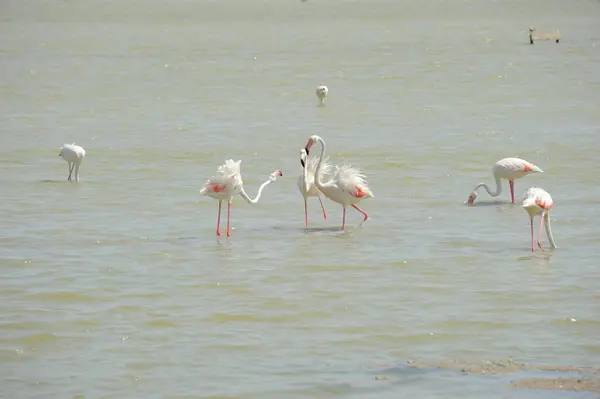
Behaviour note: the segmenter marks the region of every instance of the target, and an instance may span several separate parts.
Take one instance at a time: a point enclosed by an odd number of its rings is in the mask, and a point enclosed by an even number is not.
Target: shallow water
[[[436,0],[426,8],[421,2],[296,1],[104,2],[93,0],[51,3],[9,0],[0,5],[1,196],[0,253],[0,349],[2,390],[9,398],[86,397],[242,398],[417,397],[565,397],[565,393],[508,389],[508,377],[463,376],[457,373],[396,367],[389,381],[374,380],[380,362],[402,363],[409,359],[515,358],[534,365],[600,366],[600,301],[597,260],[600,185],[597,168],[600,86],[599,1],[455,2]],[[349,162],[363,169],[376,197],[360,204],[371,218],[360,228],[361,214],[349,209],[347,234],[325,229],[317,199],[309,199],[310,229],[304,229],[303,203],[296,186],[300,150],[313,133],[325,138],[332,163]],[[497,200],[481,194],[476,208],[463,205],[470,191],[480,180],[492,184],[491,165],[505,156],[522,156],[546,172],[516,181],[517,199],[533,184],[548,190],[556,201],[550,217],[559,250],[530,253],[528,216],[518,205],[509,205],[507,188]],[[268,186],[256,207],[236,199],[232,212],[233,237],[215,237],[217,202],[198,193],[201,186],[227,158],[241,159],[245,187],[251,196],[273,170],[282,168],[284,176]],[[60,145],[73,141],[87,149],[79,183],[67,183],[67,164],[57,156]],[[562,43],[527,44],[527,28],[532,24],[540,31],[562,31]],[[341,207],[325,200],[331,226],[341,225]],[[313,89],[326,83],[330,91],[325,107],[320,107]]]

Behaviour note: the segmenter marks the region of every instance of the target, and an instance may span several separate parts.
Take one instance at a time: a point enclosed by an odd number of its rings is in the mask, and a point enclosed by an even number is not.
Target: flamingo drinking
[[[325,143],[321,137],[314,135],[309,138],[305,148],[306,153],[310,154],[311,147],[317,142],[321,144],[321,152],[315,172],[314,182],[316,187],[329,199],[342,205],[343,209],[342,231],[344,231],[346,214],[346,207],[350,205],[365,216],[363,222],[368,219],[368,214],[356,205],[359,202],[364,198],[374,198],[372,191],[367,186],[364,174],[359,170],[347,165],[337,166],[332,178],[326,182],[321,181],[322,166],[324,162],[325,152]]]
[[[65,144],[62,146],[58,155],[62,157],[68,164],[69,170],[68,181],[72,181],[72,175],[73,169],[75,172],[75,180],[79,182],[79,171],[80,165],[84,158],[86,153],[84,149],[80,146],[74,143],[70,144]]]
[[[270,175],[268,180],[263,183],[259,188],[256,197],[253,199],[248,196],[243,187],[243,183],[240,171],[241,160],[236,162],[230,159],[217,168],[217,174],[206,182],[200,192],[200,194],[205,195],[218,200],[218,215],[216,235],[221,236],[220,223],[222,200],[228,200],[227,236],[231,236],[230,221],[232,200],[234,196],[238,194],[250,204],[255,204],[259,201],[262,191],[267,185],[276,180],[277,176],[282,176],[282,172],[278,169]]]
[[[500,160],[494,165],[492,170],[496,183],[496,191],[492,192],[490,188],[484,183],[479,183],[468,197],[467,204],[472,205],[477,197],[477,190],[483,186],[490,196],[495,197],[499,196],[502,190],[501,179],[507,179],[509,183],[511,198],[513,204],[515,203],[514,196],[514,180],[521,178],[531,173],[542,173],[543,171],[535,165],[522,159],[516,158],[505,158]]]
[[[545,225],[546,233],[549,241],[552,248],[557,248],[553,236],[551,229],[549,214],[550,209],[553,207],[553,201],[549,193],[540,188],[533,187],[526,191],[523,199],[522,206],[529,214],[531,227],[531,244],[532,252],[535,252],[534,239],[534,233],[533,218],[538,215],[540,215],[540,227],[537,244],[543,252],[544,249],[541,244],[542,225]]]
[[[304,147],[301,151],[301,157],[300,161],[302,166],[302,172],[298,178],[297,185],[304,199],[305,219],[305,226],[308,227],[308,222],[307,199],[311,196],[316,196],[320,202],[326,225],[327,223],[327,215],[321,197],[321,193],[315,184],[315,172],[319,159],[314,157],[308,157],[308,156]],[[325,160],[321,168],[322,175],[330,175],[332,166]]]

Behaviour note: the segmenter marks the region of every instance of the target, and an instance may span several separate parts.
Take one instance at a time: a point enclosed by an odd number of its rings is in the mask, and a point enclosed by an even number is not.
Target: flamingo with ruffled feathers
[[[514,189],[514,180],[519,179],[533,173],[544,173],[541,169],[535,165],[525,160],[518,158],[505,158],[500,160],[493,166],[492,170],[496,183],[496,190],[492,191],[485,183],[480,183],[476,186],[468,197],[467,204],[472,205],[477,197],[477,190],[481,187],[485,188],[489,195],[493,197],[496,197],[500,195],[502,191],[501,179],[505,179],[508,180],[512,204],[515,204]]]
[[[221,236],[220,222],[222,202],[227,200],[228,204],[227,236],[231,236],[230,222],[232,201],[234,196],[239,194],[246,201],[251,204],[256,204],[259,200],[263,190],[267,185],[276,180],[277,176],[282,176],[282,172],[278,169],[270,175],[268,179],[259,188],[256,197],[252,199],[247,194],[244,189],[240,169],[241,160],[236,162],[229,158],[223,165],[218,167],[216,175],[207,180],[200,192],[201,195],[205,195],[218,200],[218,215],[216,235]]]
[[[523,199],[522,206],[527,212],[530,218],[531,232],[531,246],[532,252],[535,252],[534,239],[534,231],[533,220],[535,216],[540,215],[540,227],[538,237],[537,244],[542,251],[545,251],[541,243],[542,225],[546,226],[545,227],[547,237],[552,248],[557,248],[554,239],[551,228],[549,214],[550,209],[553,207],[553,200],[549,193],[540,188],[533,187],[526,191]]]
[[[342,205],[343,209],[342,232],[345,228],[346,212],[347,205],[352,207],[364,215],[363,224],[368,218],[368,214],[356,205],[364,198],[374,198],[372,191],[368,188],[365,175],[359,170],[349,165],[336,166],[331,180],[323,183],[321,173],[325,157],[326,147],[324,140],[316,134],[309,138],[305,147],[306,154],[310,154],[310,150],[315,143],[321,144],[321,151],[315,173],[314,184],[329,199]]]
[[[315,157],[309,157],[305,151],[304,147],[301,152],[300,162],[302,166],[302,170],[297,181],[297,185],[304,200],[305,220],[305,226],[308,227],[308,216],[307,203],[308,197],[318,197],[323,213],[324,219],[326,224],[328,223],[326,210],[325,210],[323,202],[321,198],[322,193],[318,189],[315,184],[315,172],[319,159]],[[330,175],[332,167],[325,159],[321,168],[321,175]]]

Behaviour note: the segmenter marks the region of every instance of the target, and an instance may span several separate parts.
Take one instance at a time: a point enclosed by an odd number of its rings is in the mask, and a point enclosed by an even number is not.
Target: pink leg
[[[218,217],[216,234],[217,236],[221,236],[220,226],[221,208],[222,202],[220,199],[218,202]]]
[[[364,215],[364,219],[363,222],[365,222],[368,218],[368,214],[364,211],[355,205],[352,205],[353,209],[354,208]]]
[[[534,239],[534,234],[533,221],[533,217],[530,218],[531,232],[531,244],[532,252],[535,252]]]
[[[307,204],[307,200],[305,197],[304,201],[305,217],[305,227],[308,227],[308,219]]]
[[[343,209],[343,213],[342,226],[342,231],[344,231],[345,226],[346,212],[346,208],[344,205]]]
[[[328,224],[328,222],[327,215],[325,210],[324,205],[320,196],[318,196],[318,198],[320,202],[322,209],[326,225]]]
[[[228,204],[228,212],[227,229],[227,235],[228,237],[231,236],[230,224],[231,206],[231,201],[229,201]]]
[[[541,214],[540,217],[540,227],[539,231],[537,244],[542,251],[544,251],[544,249],[541,243],[541,239],[542,229],[544,221],[544,214]]]
[[[514,195],[514,180],[509,180],[509,184],[511,197],[512,204],[516,203],[515,202]]]

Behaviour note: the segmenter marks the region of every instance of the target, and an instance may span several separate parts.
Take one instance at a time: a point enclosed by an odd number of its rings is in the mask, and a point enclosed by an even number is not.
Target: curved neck
[[[319,137],[318,136],[318,140],[321,145],[321,151],[320,158],[315,171],[314,182],[316,187],[320,190],[322,190],[323,186],[322,181],[321,183],[320,177],[321,167],[324,160],[325,154],[325,142]]]
[[[495,177],[496,181],[496,191],[492,192],[490,188],[484,183],[481,183],[476,186],[473,191],[477,191],[480,187],[484,187],[490,196],[495,197],[499,196],[501,194],[502,188],[501,181],[499,177]]]
[[[544,223],[548,239],[552,248],[557,248],[551,229],[549,214],[548,212],[545,212],[544,216]]]
[[[261,196],[261,194],[264,188],[273,181],[271,178],[270,179],[264,182],[259,188],[256,197],[253,199],[248,196],[243,187],[243,185],[240,189],[240,194],[244,200],[251,204],[256,204],[259,200]]]

